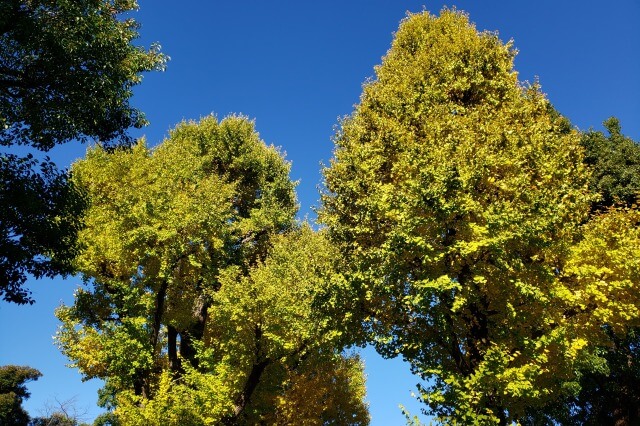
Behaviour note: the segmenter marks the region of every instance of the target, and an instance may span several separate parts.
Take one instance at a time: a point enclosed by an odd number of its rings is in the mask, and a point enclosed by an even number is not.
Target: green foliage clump
[[[25,385],[27,382],[37,380],[42,374],[37,370],[30,367],[10,365],[0,366],[0,424],[7,426],[27,426],[30,419],[29,415],[22,406],[22,402],[30,396]]]
[[[122,20],[118,17],[138,8],[136,0],[114,1],[109,0],[87,1],[8,0],[0,5],[0,145],[26,144],[44,150],[72,139],[85,140],[89,138],[106,142],[116,139],[127,140],[126,130],[131,127],[140,127],[146,123],[142,113],[129,105],[133,86],[141,81],[140,72],[163,68],[166,58],[154,45],[149,51],[133,45],[132,41],[138,37],[136,21],[130,18]]]
[[[622,205],[631,206],[637,203],[640,192],[640,146],[630,138],[625,136],[621,132],[621,127],[619,122],[615,117],[611,117],[603,123],[609,134],[608,136],[600,132],[591,130],[583,134],[581,142],[585,150],[585,164],[591,166],[592,174],[589,188],[601,195],[601,199],[593,204],[592,210],[605,210],[609,207],[616,205]]]
[[[67,174],[60,171],[49,161],[39,163],[31,156],[24,158],[9,154],[0,156],[0,234],[0,294],[5,301],[22,304],[33,303],[30,293],[23,285],[29,274],[37,278],[44,276],[52,277],[57,274],[68,274],[73,272],[72,260],[77,253],[76,237],[81,225],[79,218],[85,207],[85,202],[82,192],[69,182]]]
[[[133,87],[140,82],[142,72],[162,69],[167,59],[155,44],[148,50],[132,44],[138,36],[138,25],[134,19],[121,17],[138,8],[135,0],[53,0],[7,0],[0,3],[0,148],[23,144],[44,152],[63,142],[95,140],[104,145],[129,144],[128,128],[146,125],[144,115],[129,104]],[[70,274],[83,205],[82,195],[68,181],[66,173],[58,171],[50,160],[38,161],[30,154],[26,157],[0,152],[0,285],[0,294],[6,302],[33,303],[28,290],[23,287],[27,273],[37,277]]]
[[[578,366],[577,374],[579,387],[571,394],[539,409],[531,409],[522,424],[550,424],[554,422],[565,425],[637,424],[640,419],[640,363],[640,335],[638,327],[626,327],[606,317],[606,321],[599,320],[605,337],[587,360]],[[638,229],[637,201],[640,191],[637,170],[640,163],[640,144],[622,135],[619,121],[612,117],[603,123],[609,132],[608,138],[601,132],[590,131],[582,134],[582,143],[585,148],[585,162],[594,170],[588,187],[600,196],[591,203],[592,215],[585,230],[608,220],[612,229],[586,233],[583,237],[583,245],[586,240],[602,249],[595,251],[589,265],[603,265],[602,275],[611,276],[615,273],[614,264],[619,265],[617,269],[629,267],[630,262],[634,262],[638,255],[634,250],[637,245],[633,239],[624,243],[616,242],[611,236],[637,235]],[[629,293],[618,296],[627,305],[627,316],[631,316],[638,305],[633,282],[622,283]],[[616,288],[609,282],[606,287],[600,284],[600,294],[615,293]],[[611,262],[616,253],[620,254],[617,262]],[[602,235],[609,235],[608,241],[603,241]]]

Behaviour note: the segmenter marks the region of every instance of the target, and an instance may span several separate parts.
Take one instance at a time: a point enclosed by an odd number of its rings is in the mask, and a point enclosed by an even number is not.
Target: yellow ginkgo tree
[[[348,282],[363,329],[384,356],[402,355],[427,382],[421,397],[439,421],[454,424],[508,424],[524,417],[528,410],[578,390],[576,370],[591,360],[590,349],[606,339],[602,327],[609,323],[621,331],[638,320],[638,232],[634,229],[637,213],[616,210],[590,220],[590,205],[597,197],[588,187],[590,178],[578,132],[554,110],[538,86],[519,82],[512,63],[516,53],[511,43],[503,44],[495,33],[477,31],[464,13],[446,9],[437,17],[426,12],[409,15],[401,24],[388,53],[375,71],[375,78],[364,85],[362,96],[352,115],[343,120],[335,138],[334,158],[324,172],[326,188],[320,217],[349,265]]]
[[[585,148],[584,162],[592,168],[590,187],[597,195],[591,206],[592,215],[583,228],[580,242],[572,250],[572,256],[564,271],[576,282],[572,286],[576,293],[569,293],[569,298],[583,314],[583,321],[577,321],[575,332],[590,341],[590,356],[580,365],[576,375],[579,379],[579,391],[539,408],[530,410],[525,424],[605,424],[628,425],[637,424],[640,420],[640,328],[628,326],[636,323],[639,306],[637,284],[640,280],[638,261],[640,254],[638,247],[640,220],[638,201],[640,194],[640,144],[622,134],[619,121],[612,117],[603,123],[609,134],[605,136],[602,132],[591,130],[582,134],[582,144]]]
[[[313,307],[318,296],[327,292],[333,281],[335,254],[326,237],[294,222],[296,201],[288,164],[278,150],[265,144],[256,133],[252,121],[234,115],[219,122],[214,116],[179,125],[164,142],[151,150],[142,140],[130,149],[93,149],[72,167],[72,180],[86,192],[89,205],[80,239],[84,249],[75,262],[87,285],[77,291],[74,306],[62,306],[56,313],[62,324],[56,338],[61,349],[86,378],[104,378],[103,401],[123,425],[197,425],[278,423],[283,424],[322,424],[335,418],[350,419],[342,424],[367,424],[362,366],[358,358],[341,355],[343,336]]]

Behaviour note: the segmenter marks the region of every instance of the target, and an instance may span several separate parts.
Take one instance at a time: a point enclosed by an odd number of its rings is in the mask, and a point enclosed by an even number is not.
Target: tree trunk
[[[192,341],[200,341],[204,338],[204,333],[208,316],[208,312],[209,304],[200,298],[197,302],[197,304],[194,309],[195,322],[186,330],[180,332],[180,354],[183,359],[188,360],[193,367],[198,367],[195,347],[194,349]]]
[[[177,339],[178,333],[174,326],[168,325],[167,329],[168,349],[167,347],[170,371],[175,374],[182,375],[182,370],[179,359],[177,353]]]
[[[152,335],[151,344],[154,352],[154,356],[160,352],[160,348],[157,347],[161,328],[162,324],[162,319],[164,311],[164,305],[168,286],[168,282],[165,279],[161,284],[159,289],[156,295],[155,306],[152,328]]]
[[[255,349],[255,359],[242,391],[236,400],[233,414],[224,419],[222,423],[226,425],[235,425],[239,424],[240,418],[244,410],[250,402],[252,396],[260,382],[262,376],[265,370],[271,362],[270,358],[265,358],[262,354],[261,343],[262,331],[260,326],[256,324],[255,331],[255,336],[256,340]]]

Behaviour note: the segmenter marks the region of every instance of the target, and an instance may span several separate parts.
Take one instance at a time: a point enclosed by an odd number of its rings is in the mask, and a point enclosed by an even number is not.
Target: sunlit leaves
[[[411,15],[402,22],[391,48],[376,71],[376,78],[365,84],[361,100],[354,113],[343,121],[335,139],[335,157],[325,171],[326,189],[320,216],[351,266],[349,282],[363,304],[354,310],[380,351],[389,357],[401,354],[411,362],[415,372],[433,381],[422,397],[442,422],[505,422],[519,418],[529,406],[542,405],[575,387],[575,367],[587,358],[589,345],[598,341],[602,324],[625,327],[636,315],[634,260],[635,231],[619,235],[612,223],[629,223],[624,229],[634,229],[628,213],[610,212],[583,227],[596,196],[588,190],[590,175],[583,163],[584,154],[579,135],[551,106],[537,85],[520,84],[512,65],[515,52],[510,43],[504,45],[494,33],[478,32],[463,13],[445,9],[438,18],[426,13]]]
[[[330,294],[337,254],[324,235],[294,223],[296,205],[293,182],[289,178],[289,165],[277,149],[264,144],[247,118],[233,116],[220,121],[213,117],[179,125],[162,144],[150,150],[142,140],[132,147],[109,151],[96,147],[72,168],[74,182],[87,191],[90,202],[81,239],[86,248],[76,259],[89,287],[77,291],[74,306],[60,308],[57,313],[63,324],[56,337],[60,347],[85,377],[105,378],[115,414],[125,425],[246,424],[270,423],[280,417],[295,424],[297,419],[320,419],[348,424],[368,423],[361,363],[357,358],[345,358],[339,353],[345,340],[324,312],[315,308],[320,295]],[[296,386],[315,388],[321,400],[307,401],[303,411]]]

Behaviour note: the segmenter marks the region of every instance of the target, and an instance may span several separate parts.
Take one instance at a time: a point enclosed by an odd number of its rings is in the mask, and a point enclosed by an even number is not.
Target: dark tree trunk
[[[252,396],[255,391],[266,368],[270,363],[270,359],[265,359],[252,365],[252,369],[246,382],[242,392],[235,403],[234,412],[234,422],[236,422],[250,401]]]
[[[158,348],[158,344],[160,332],[162,324],[162,319],[164,312],[164,307],[168,285],[166,280],[161,283],[159,290],[156,295],[154,315],[153,316],[152,332],[151,345],[154,351],[154,355],[160,352],[160,348]]]
[[[134,391],[135,395],[140,396],[147,399],[150,397],[150,388],[148,380],[148,372],[139,372],[134,380]]]
[[[200,341],[203,339],[208,315],[209,304],[202,300],[201,299],[195,309],[195,321],[188,330],[182,331],[180,333],[180,354],[183,359],[189,361],[191,365],[197,368],[198,364],[196,356],[196,351],[193,345],[193,341]]]
[[[264,357],[262,353],[261,343],[262,331],[260,326],[256,325],[255,330],[255,337],[256,341],[255,348],[255,359],[242,391],[236,400],[233,414],[224,419],[222,423],[226,425],[236,425],[240,423],[240,419],[243,412],[248,405],[255,391],[259,384],[265,369],[270,365],[271,361],[268,357]]]
[[[177,353],[177,339],[178,333],[174,326],[169,325],[167,328],[167,333],[168,347],[167,349],[168,353],[169,365],[171,372],[178,375],[182,374],[182,370],[179,359]]]

